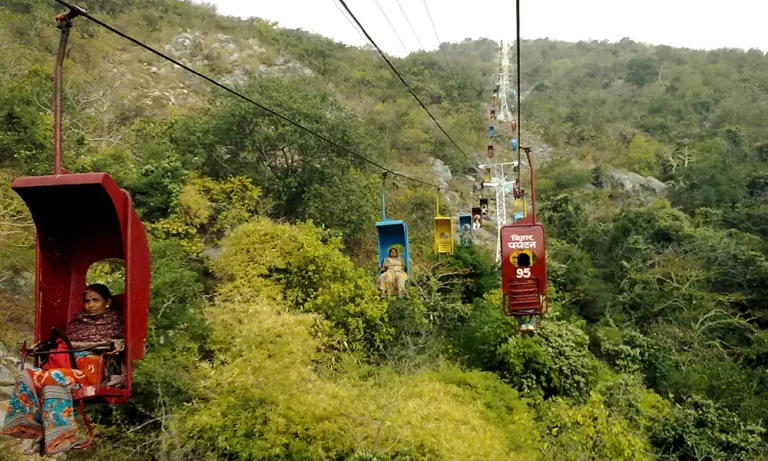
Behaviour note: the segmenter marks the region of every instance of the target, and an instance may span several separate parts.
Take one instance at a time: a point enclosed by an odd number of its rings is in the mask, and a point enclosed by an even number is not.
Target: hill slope
[[[79,18],[71,39],[66,70],[64,167],[72,171],[108,170],[131,193],[152,237],[153,282],[147,357],[136,370],[134,398],[122,407],[93,409],[99,432],[97,446],[70,459],[401,459],[597,459],[757,459],[768,454],[765,442],[765,312],[768,307],[768,262],[763,242],[768,152],[765,129],[768,60],[761,52],[725,50],[706,53],[633,43],[525,41],[523,47],[523,137],[536,153],[540,215],[547,226],[551,311],[533,338],[513,334],[511,321],[500,313],[499,275],[486,250],[461,248],[448,262],[430,256],[435,190],[390,177],[387,215],[409,221],[414,264],[407,300],[380,301],[375,290],[375,221],[379,215],[379,171],[152,56]],[[221,18],[210,8],[173,0],[90,1],[87,9],[128,33],[388,167],[462,191],[468,204],[479,158],[460,155],[373,53],[256,19]],[[50,169],[50,76],[57,38],[54,6],[30,0],[7,0],[0,8],[0,162],[4,184],[16,175],[45,173]],[[420,52],[394,62],[461,148],[471,154],[485,151],[488,103],[497,65],[497,45],[488,39],[443,45],[455,75],[438,54]],[[31,335],[33,230],[20,202],[7,187],[0,190],[0,338],[8,346]],[[120,287],[120,265],[106,264],[92,268],[88,279]],[[511,158],[506,127],[497,127],[501,158]],[[445,193],[442,213],[456,214],[461,197]]]

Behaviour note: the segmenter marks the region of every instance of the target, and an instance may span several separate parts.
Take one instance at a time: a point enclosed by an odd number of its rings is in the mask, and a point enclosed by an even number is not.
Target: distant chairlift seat
[[[472,230],[472,214],[470,213],[461,212],[460,214],[459,212],[459,227],[458,225],[459,232],[463,232],[464,228],[465,225],[469,225],[471,230]]]
[[[454,251],[454,246],[453,225],[451,217],[438,216],[434,218],[434,253],[439,256],[442,255],[453,255]]]
[[[394,220],[386,219],[376,223],[378,238],[378,263],[380,268],[383,264],[385,259],[388,255],[390,249],[394,246],[400,247],[401,250],[399,256],[402,257],[405,263],[405,272],[410,275],[409,241],[408,240],[408,228],[405,222],[401,220]]]
[[[481,215],[483,219],[489,219],[489,215],[488,214],[489,210],[488,205],[488,199],[486,198],[482,198],[481,197],[480,202]]]
[[[474,229],[474,223],[478,222],[481,227],[482,223],[482,208],[478,206],[479,207],[472,207],[471,211],[473,226]]]

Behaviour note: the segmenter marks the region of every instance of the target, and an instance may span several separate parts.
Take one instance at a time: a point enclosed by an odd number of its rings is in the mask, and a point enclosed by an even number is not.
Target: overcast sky
[[[768,52],[768,34],[765,26],[768,15],[768,0],[531,0],[521,0],[522,38],[549,38],[570,41],[594,39],[617,41],[626,36],[640,42],[701,49],[730,48],[757,48]],[[340,10],[339,0],[206,0],[222,14],[246,18],[254,16],[278,22],[281,26],[312,31],[348,44],[359,45],[365,43]],[[377,0],[404,43],[403,47],[374,0],[344,0],[376,42],[388,53],[403,56],[406,50],[414,51],[423,47],[429,50],[437,47],[438,43],[428,17],[423,0],[394,0]],[[515,0],[426,0],[441,41],[453,42],[469,38],[490,38],[496,40],[513,40],[515,35]],[[417,32],[418,41],[406,19],[406,15]]]

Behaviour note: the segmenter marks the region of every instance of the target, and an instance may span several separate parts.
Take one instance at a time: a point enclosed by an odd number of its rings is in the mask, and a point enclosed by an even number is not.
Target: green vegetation
[[[537,157],[538,215],[547,226],[550,311],[535,336],[518,336],[502,310],[498,270],[484,247],[461,248],[447,261],[430,255],[435,191],[390,177],[387,215],[409,222],[413,267],[406,299],[380,300],[375,285],[375,221],[379,215],[379,170],[178,70],[82,19],[76,19],[65,73],[63,166],[72,172],[107,171],[130,193],[150,235],[153,282],[146,358],[134,370],[134,397],[123,406],[91,408],[98,436],[95,446],[68,459],[397,460],[457,459],[748,460],[768,458],[768,245],[768,114],[768,59],[759,51],[720,50],[709,52],[646,46],[631,41],[566,43],[538,40],[523,43],[523,130]],[[456,151],[386,68],[369,52],[255,18],[244,20],[219,16],[210,8],[176,0],[91,0],[85,5],[92,13],[375,161],[427,181],[436,182],[433,158],[452,168],[451,187],[470,192],[466,174],[476,174],[474,161]],[[6,0],[0,7],[0,181],[5,186],[17,175],[46,174],[51,168],[51,70],[58,37],[53,2]],[[466,152],[484,151],[487,107],[497,66],[497,44],[485,39],[443,46],[456,74],[446,68],[441,54],[420,52],[395,62],[422,99]],[[6,186],[0,187],[0,338],[9,348],[32,335],[34,228],[21,200]],[[661,180],[667,191],[627,188],[617,176],[628,172]],[[119,267],[103,263],[88,274],[92,279],[119,285]],[[456,215],[459,198],[442,195],[442,213]],[[498,126],[500,156],[509,156],[506,127]]]

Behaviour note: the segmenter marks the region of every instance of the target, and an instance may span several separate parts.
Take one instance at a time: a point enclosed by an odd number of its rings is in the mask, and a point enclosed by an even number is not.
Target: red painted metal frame
[[[94,438],[93,426],[87,416],[85,412],[84,404],[82,398],[78,402],[78,409],[79,413],[85,424],[89,435],[88,439],[85,443],[78,445],[73,448],[77,449],[85,449],[89,447],[92,443]]]
[[[477,207],[473,207],[471,208],[472,222],[473,226],[476,220],[475,216],[479,217],[480,226],[482,227],[482,208],[478,206]]]
[[[533,165],[530,158],[530,147],[520,147],[526,154],[530,171],[531,202],[532,214],[510,225],[506,225],[501,228],[502,290],[504,295],[504,308],[507,314],[514,316],[541,315],[547,312],[548,308],[546,254],[546,236],[544,226],[536,220],[535,181]],[[522,274],[518,276],[517,268],[512,262],[513,255],[517,250],[530,251],[534,257],[533,263],[529,266],[530,274]],[[538,304],[528,292],[532,291],[534,287],[538,295]]]
[[[37,232],[35,288],[35,342],[46,340],[52,327],[65,331],[67,325],[82,308],[82,291],[86,285],[86,275],[89,267],[95,262],[109,258],[123,259],[125,266],[125,293],[114,296],[114,308],[122,309],[125,320],[125,339],[124,364],[126,368],[125,388],[109,388],[98,385],[78,389],[72,396],[76,399],[104,398],[108,403],[122,403],[131,396],[131,361],[143,359],[146,335],[150,285],[150,254],[146,234],[138,214],[133,208],[128,193],[120,188],[106,172],[17,178],[11,186],[24,200],[33,217]]]
[[[534,222],[532,214],[513,224],[501,227],[501,250],[502,290],[505,297],[505,310],[508,315],[518,316],[531,315],[541,315],[547,311],[547,277],[545,243],[545,231],[542,224]],[[512,262],[513,254],[518,251],[529,251],[533,256],[533,263],[527,267],[517,267]],[[529,273],[518,274],[518,269],[530,269]],[[531,295],[535,291],[535,298]]]

